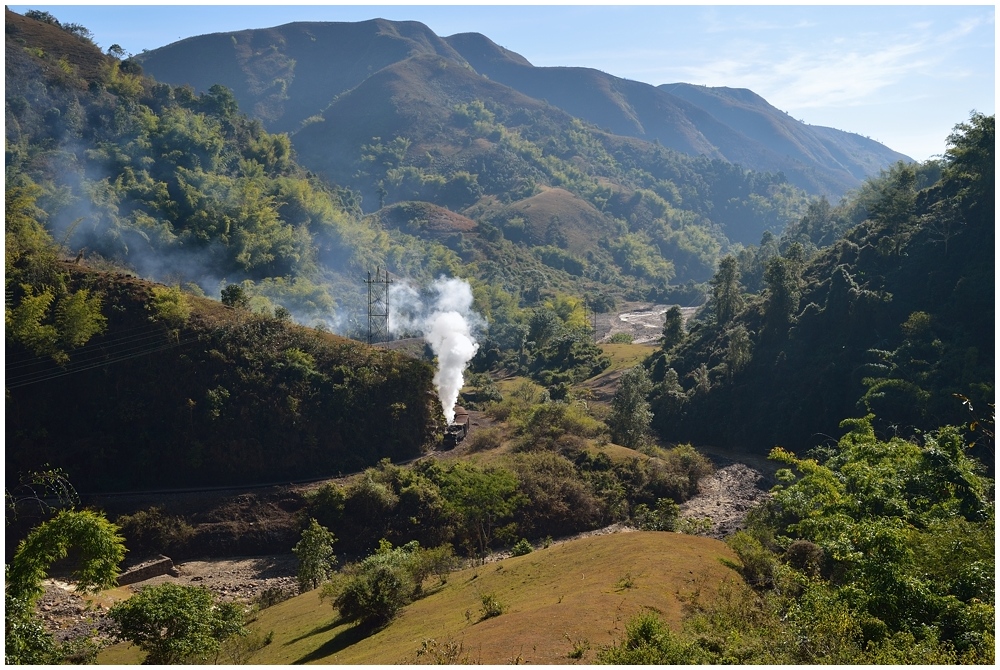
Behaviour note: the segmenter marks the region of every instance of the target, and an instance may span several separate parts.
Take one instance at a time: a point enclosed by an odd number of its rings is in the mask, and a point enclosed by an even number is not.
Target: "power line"
[[[138,343],[162,338],[164,334],[163,329],[155,328],[142,333],[109,339],[103,339],[98,342],[91,342],[73,351],[74,360],[79,361],[95,355],[106,355],[120,349],[131,347]],[[6,361],[5,369],[8,373],[18,370],[51,362],[51,357],[47,355],[37,355],[30,358],[24,358],[11,363]]]
[[[160,344],[152,347],[124,349],[117,354],[98,361],[78,363],[73,360],[67,367],[54,370],[41,371],[7,378],[4,386],[9,389],[21,387],[66,376],[72,374],[102,367],[192,343],[198,340],[198,334],[193,334],[173,341]]]

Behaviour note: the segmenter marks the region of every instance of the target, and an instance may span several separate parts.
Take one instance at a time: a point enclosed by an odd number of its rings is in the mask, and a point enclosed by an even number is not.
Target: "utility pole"
[[[374,344],[387,341],[389,334],[388,326],[389,312],[388,287],[394,281],[389,278],[388,271],[383,272],[380,268],[376,268],[375,278],[369,270],[366,282],[368,289],[368,344]]]

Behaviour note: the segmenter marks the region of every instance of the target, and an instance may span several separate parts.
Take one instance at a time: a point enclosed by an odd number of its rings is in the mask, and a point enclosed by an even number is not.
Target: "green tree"
[[[662,332],[662,347],[664,351],[668,351],[682,341],[684,337],[684,329],[682,313],[679,306],[674,305],[665,313],[665,320]]]
[[[647,398],[653,387],[647,372],[643,366],[637,365],[624,372],[612,400],[611,411],[608,421],[613,441],[630,448],[637,448],[645,442],[653,415]]]
[[[309,525],[303,532],[300,540],[292,550],[299,561],[297,576],[300,593],[318,587],[332,575],[337,561],[333,551],[333,545],[336,541],[335,536],[325,527],[320,525],[315,518],[311,518]]]
[[[81,566],[73,575],[81,591],[97,590],[114,586],[118,575],[118,567],[125,554],[124,539],[116,533],[118,528],[102,515],[91,511],[64,510],[31,531],[26,539],[20,543],[10,563],[5,566],[5,662],[10,664],[47,663],[54,661],[51,655],[53,648],[51,636],[44,631],[34,612],[35,605],[44,591],[42,584],[52,564],[67,557],[70,551],[75,552]]]
[[[184,325],[190,316],[190,308],[187,298],[177,286],[171,287],[153,286],[152,295],[146,308],[152,313],[151,317],[161,321],[171,328],[178,328]]]
[[[884,178],[877,183],[880,188],[879,197],[869,205],[869,214],[872,219],[885,227],[888,234],[881,242],[883,253],[899,255],[904,241],[904,237],[914,218],[917,189],[917,176],[914,166],[898,163],[883,174]]]
[[[788,325],[798,305],[798,279],[794,266],[794,261],[781,257],[776,257],[767,262],[764,277],[767,289],[767,295],[765,309],[765,318],[768,328],[772,332],[782,332]]]
[[[753,352],[753,347],[747,330],[744,325],[739,324],[729,332],[729,342],[726,357],[726,362],[728,373],[730,379],[750,362]]]
[[[240,284],[229,284],[222,289],[221,294],[221,302],[226,305],[231,307],[243,309],[248,309],[250,304],[250,299],[244,287]]]
[[[978,112],[973,112],[969,122],[958,124],[951,135],[947,138],[948,147],[945,153],[946,165],[943,177],[950,188],[957,190],[958,195],[967,209],[992,213],[995,206],[995,116],[988,116]]]
[[[523,497],[517,494],[518,484],[516,476],[509,470],[502,468],[490,468],[482,469],[469,464],[459,463],[439,475],[438,483],[443,497],[461,521],[462,540],[470,551],[478,550],[483,556],[488,552],[494,537],[495,530],[511,517],[523,502]]]
[[[102,315],[102,298],[86,289],[70,290],[67,286],[67,275],[58,268],[55,243],[40,222],[44,214],[36,205],[41,189],[30,182],[23,184],[8,179],[5,208],[5,286],[8,296],[5,312],[6,338],[26,347],[38,356],[51,356],[57,363],[64,364],[70,359],[67,351],[81,346],[106,328],[107,319]]]
[[[391,543],[383,539],[375,553],[346,569],[344,578],[325,585],[321,597],[333,596],[333,605],[346,621],[357,621],[362,625],[382,625],[390,621],[400,609],[421,595],[423,580],[434,571],[443,576],[453,563],[453,555],[449,548],[423,549],[416,540],[399,547],[392,547]]]
[[[116,628],[116,636],[134,644],[147,653],[145,664],[176,664],[210,660],[209,655],[217,651],[223,641],[237,635],[245,634],[242,606],[233,602],[218,602],[208,589],[170,584],[163,584],[143,589],[128,599],[113,606],[108,613]]]
[[[725,326],[732,320],[743,304],[742,288],[739,281],[739,269],[736,257],[729,255],[720,260],[718,270],[710,282],[711,290],[711,302],[715,313],[716,323],[720,326]]]

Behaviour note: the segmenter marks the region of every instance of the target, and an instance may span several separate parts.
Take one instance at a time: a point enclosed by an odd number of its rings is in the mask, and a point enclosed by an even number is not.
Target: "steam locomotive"
[[[469,431],[470,423],[469,413],[462,406],[455,406],[455,417],[453,422],[447,426],[444,436],[443,445],[443,449],[452,449],[467,437]]]

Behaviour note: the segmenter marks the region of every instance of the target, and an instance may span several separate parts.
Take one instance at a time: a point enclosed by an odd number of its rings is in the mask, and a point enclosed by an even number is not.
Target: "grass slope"
[[[681,622],[684,597],[698,593],[710,595],[721,581],[739,579],[720,559],[737,560],[724,543],[709,538],[662,532],[635,532],[591,537],[558,544],[531,553],[452,573],[445,585],[429,587],[427,596],[405,608],[389,626],[371,634],[339,621],[337,613],[313,591],[260,612],[252,627],[263,635],[273,630],[273,642],[250,657],[250,664],[397,664],[435,662],[434,654],[417,654],[424,644],[442,651],[448,644],[461,646],[453,661],[466,663],[497,664],[512,663],[559,664],[594,661],[598,647],[618,640],[630,618],[644,610],[658,611],[673,627]],[[123,644],[102,651],[98,663],[138,663],[141,655]],[[481,595],[493,594],[507,607],[499,617],[481,620]],[[584,650],[579,659],[570,658],[574,650]]]
[[[275,642],[254,656],[254,663],[419,663],[417,652],[425,640],[463,645],[459,661],[494,664],[518,661],[529,663],[566,663],[576,643],[587,641],[594,648],[612,642],[623,631],[626,620],[645,608],[656,610],[674,624],[681,622],[682,604],[679,596],[736,576],[717,559],[734,557],[723,543],[706,538],[669,533],[639,532],[585,538],[454,573],[443,586],[406,608],[390,626],[368,637],[361,637],[352,625],[339,624],[328,603],[320,604],[316,593],[310,593],[262,612],[256,625],[261,632],[275,631]],[[481,621],[481,595],[493,593],[508,609],[501,616]]]

